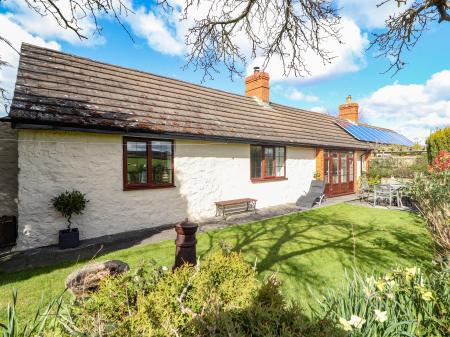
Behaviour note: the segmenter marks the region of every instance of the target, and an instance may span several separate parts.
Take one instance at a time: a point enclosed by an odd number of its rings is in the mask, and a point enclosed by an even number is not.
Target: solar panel
[[[381,129],[364,125],[360,125],[354,124],[348,121],[340,120],[335,123],[338,125],[358,140],[376,143],[387,144],[395,144],[412,147],[414,143],[402,135],[394,131],[390,130]]]

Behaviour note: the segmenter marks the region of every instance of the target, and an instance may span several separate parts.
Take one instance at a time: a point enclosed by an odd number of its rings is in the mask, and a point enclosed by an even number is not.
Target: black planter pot
[[[79,233],[78,228],[73,228],[69,230],[70,229],[60,230],[59,233],[59,248],[61,249],[74,248],[79,246]]]

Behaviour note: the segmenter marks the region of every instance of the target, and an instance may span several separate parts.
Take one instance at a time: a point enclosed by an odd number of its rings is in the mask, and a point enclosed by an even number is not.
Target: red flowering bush
[[[441,261],[450,265],[450,152],[443,150],[439,152],[430,168],[428,173],[417,176],[413,181],[410,187],[410,191],[417,208],[426,220],[431,234],[436,244],[437,250],[437,256]]]
[[[429,172],[442,172],[448,170],[450,170],[450,152],[443,150],[441,150],[436,157],[432,165],[429,166]]]

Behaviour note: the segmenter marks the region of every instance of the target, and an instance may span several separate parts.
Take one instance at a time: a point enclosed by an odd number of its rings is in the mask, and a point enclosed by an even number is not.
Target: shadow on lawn
[[[378,271],[394,266],[403,261],[412,264],[421,264],[425,261],[429,261],[431,248],[427,236],[420,233],[408,230],[404,227],[393,227],[383,226],[379,219],[374,218],[370,221],[357,219],[353,221],[338,213],[332,213],[325,211],[318,211],[293,214],[240,226],[234,226],[227,235],[217,235],[217,233],[206,233],[209,241],[205,252],[210,251],[219,238],[232,245],[235,250],[242,252],[247,259],[256,259],[258,272],[275,272],[293,278],[304,284],[326,284],[333,275],[327,274],[338,270],[326,270],[330,263],[340,266],[339,272],[355,267],[367,272]],[[418,227],[420,220],[415,218],[415,223],[410,226]]]

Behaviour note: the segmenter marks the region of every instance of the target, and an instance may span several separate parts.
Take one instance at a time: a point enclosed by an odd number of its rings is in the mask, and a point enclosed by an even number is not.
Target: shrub
[[[401,159],[401,157],[395,158],[373,158],[370,162],[369,177],[374,179],[375,178],[389,178],[393,176],[397,178],[412,178],[418,174],[422,173],[427,171],[428,165],[426,155],[420,155],[422,156],[417,156],[413,163],[410,164]]]
[[[430,173],[431,172],[442,172],[448,170],[450,170],[450,152],[443,150],[438,153],[438,154],[429,168]]]
[[[346,330],[351,337],[390,336],[448,336],[450,332],[450,321],[449,317],[450,299],[449,269],[435,270],[429,275],[422,273],[419,268],[411,268],[399,269],[379,277],[364,277],[355,271],[351,277],[348,276],[345,288],[337,292],[330,292],[323,300],[321,304],[324,311],[330,313],[332,319],[339,323],[342,329]]]
[[[74,302],[68,306],[67,314],[60,319],[64,335],[133,336],[242,336],[262,337],[281,336],[285,337],[296,336],[343,336],[327,318],[313,322],[306,318],[297,304],[287,304],[280,291],[280,284],[273,275],[263,282],[258,281],[255,270],[244,262],[240,254],[219,250],[210,254],[195,267],[186,265],[173,272],[147,267],[104,281],[97,292],[87,299]]]
[[[430,135],[426,141],[426,143],[428,158],[429,163],[432,164],[435,159],[440,151],[444,150],[446,151],[450,151],[450,126],[443,129],[439,129]]]
[[[53,198],[52,201],[54,208],[62,214],[66,219],[68,223],[68,229],[71,230],[71,219],[74,214],[77,215],[82,214],[82,213],[86,206],[86,202],[90,202],[85,198],[85,194],[82,193],[76,190],[71,191],[73,192],[66,191]]]
[[[425,219],[429,230],[438,248],[437,255],[444,261],[450,262],[450,203],[450,170],[440,171],[436,169],[430,173],[421,175],[415,178],[409,187],[409,192],[417,208]]]
[[[443,129],[438,129],[429,136],[426,141],[427,149],[428,161],[431,165],[435,159],[440,151],[444,150],[445,151],[450,151],[450,126]]]

